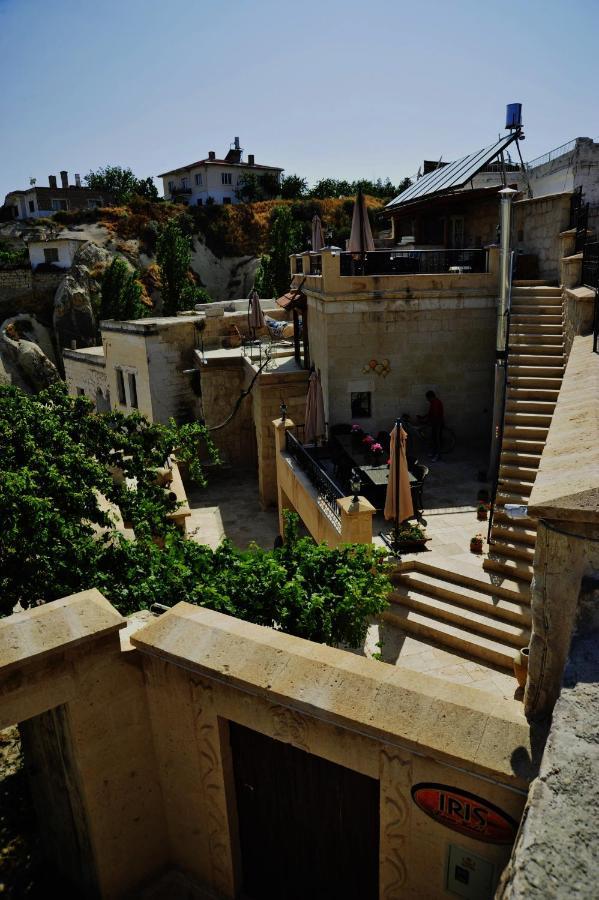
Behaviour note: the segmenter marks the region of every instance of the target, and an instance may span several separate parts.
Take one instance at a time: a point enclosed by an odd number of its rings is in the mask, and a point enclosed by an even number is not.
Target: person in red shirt
[[[438,398],[433,390],[428,390],[425,396],[429,403],[429,408],[426,415],[418,417],[421,422],[427,422],[431,425],[433,446],[433,461],[438,460],[441,452],[441,436],[444,423],[444,409],[442,401]]]

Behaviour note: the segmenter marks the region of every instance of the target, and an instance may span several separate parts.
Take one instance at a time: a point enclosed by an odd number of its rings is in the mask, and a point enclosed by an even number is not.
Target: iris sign
[[[432,783],[421,783],[413,786],[411,792],[413,800],[422,811],[440,824],[457,832],[487,843],[498,844],[511,844],[516,836],[517,824],[511,817],[494,805],[473,794],[440,784]]]

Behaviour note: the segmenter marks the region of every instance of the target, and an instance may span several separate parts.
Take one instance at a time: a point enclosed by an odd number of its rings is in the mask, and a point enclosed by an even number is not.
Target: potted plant
[[[375,442],[371,444],[370,443],[369,447],[375,464],[379,464],[382,462],[383,456],[384,451],[382,446],[379,442]]]
[[[362,442],[363,434],[363,430],[361,426],[354,422],[351,426],[351,430],[350,434],[353,447],[360,447]]]
[[[470,539],[470,549],[472,553],[481,554],[483,550],[484,539],[482,534],[478,533]]]
[[[477,518],[479,521],[483,521],[487,520],[488,516],[488,510],[487,506],[483,503],[479,503],[477,510]]]
[[[482,503],[488,504],[490,502],[490,498],[489,491],[485,488],[481,488],[478,492],[477,496],[477,500]]]
[[[417,523],[402,522],[399,527],[399,552],[410,552],[424,549],[426,544],[430,539],[426,534],[423,528]]]

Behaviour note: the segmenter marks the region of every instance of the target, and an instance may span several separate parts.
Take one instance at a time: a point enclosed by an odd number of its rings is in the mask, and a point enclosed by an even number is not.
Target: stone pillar
[[[279,522],[279,532],[282,537],[284,530],[284,525],[283,510],[293,508],[287,496],[281,487],[281,480],[279,474],[279,468],[281,464],[280,454],[285,451],[287,429],[294,427],[294,422],[287,417],[284,421],[280,418],[272,421],[275,434],[276,467],[277,475],[277,498]]]
[[[372,518],[376,511],[372,504],[365,498],[360,496],[355,504],[352,497],[345,497],[338,500],[338,505],[341,512],[341,543],[359,543],[368,544],[372,543]]]

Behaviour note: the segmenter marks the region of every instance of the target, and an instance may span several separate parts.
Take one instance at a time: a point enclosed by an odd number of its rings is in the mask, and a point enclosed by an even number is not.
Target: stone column
[[[277,487],[277,497],[279,521],[279,532],[282,537],[284,530],[284,525],[283,510],[293,508],[287,496],[281,487],[281,481],[279,471],[281,463],[281,453],[284,452],[286,444],[286,432],[288,428],[294,427],[294,422],[287,417],[284,421],[280,418],[272,421],[275,434],[276,467]]]
[[[345,497],[338,500],[338,505],[341,512],[341,543],[359,543],[368,544],[372,543],[372,518],[376,511],[372,504],[365,498],[360,496],[355,504],[352,497]]]

